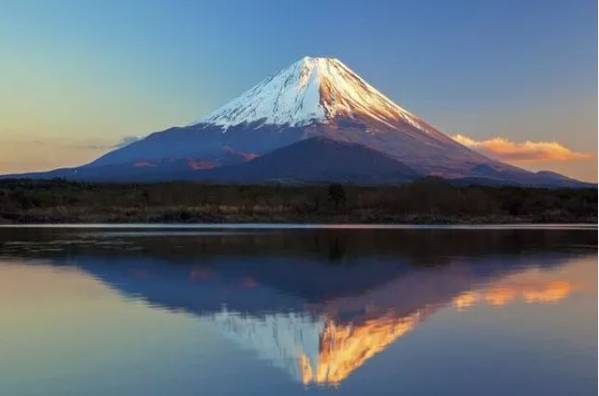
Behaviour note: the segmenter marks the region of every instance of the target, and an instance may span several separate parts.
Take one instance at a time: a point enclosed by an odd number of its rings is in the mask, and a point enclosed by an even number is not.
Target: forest
[[[17,179],[0,181],[0,223],[187,223],[252,222],[321,223],[402,223],[419,224],[546,223],[597,223],[597,189],[556,189],[512,187],[454,186],[440,179],[428,178],[416,182],[394,186],[318,185],[216,185],[179,182],[139,184],[118,184],[73,182],[60,179],[46,180],[29,180]]]

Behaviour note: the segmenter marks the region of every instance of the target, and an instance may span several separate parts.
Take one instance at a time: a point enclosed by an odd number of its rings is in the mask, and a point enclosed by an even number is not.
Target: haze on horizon
[[[382,1],[368,7],[356,1],[330,1],[307,3],[268,1],[192,2],[140,1],[90,3],[64,0],[48,3],[29,1],[8,2],[0,6],[0,87],[0,173],[21,172],[79,165],[137,137],[175,125],[184,125],[211,112],[259,81],[306,55],[337,57],[399,104],[428,120],[461,143],[502,160],[532,170],[549,169],[586,181],[597,181],[597,4],[592,0],[565,3],[556,1],[438,2],[419,5],[402,1]]]

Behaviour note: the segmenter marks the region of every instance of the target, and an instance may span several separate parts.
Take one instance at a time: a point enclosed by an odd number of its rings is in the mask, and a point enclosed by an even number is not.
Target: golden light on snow
[[[306,354],[302,353],[298,359],[302,384],[316,383],[321,384],[338,384],[350,375],[354,370],[363,365],[365,361],[383,350],[400,337],[412,329],[420,321],[421,315],[416,314],[405,317],[398,317],[391,315],[375,318],[356,324],[337,324],[331,320],[327,321],[326,325],[320,337],[318,361],[311,361]]]
[[[395,103],[355,73],[338,59],[334,58],[304,57],[274,76],[259,83],[237,98],[211,113],[200,121],[221,126],[226,129],[233,125],[260,121],[266,124],[288,124],[292,126],[304,126],[316,121],[323,122],[337,116],[345,116],[352,118],[362,115],[371,118],[386,128],[396,129],[395,121],[402,120],[427,132],[433,128],[428,124]]]

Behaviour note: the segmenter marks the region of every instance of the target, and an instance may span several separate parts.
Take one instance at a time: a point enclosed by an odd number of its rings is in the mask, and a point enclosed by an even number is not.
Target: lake
[[[222,226],[92,226],[2,227],[0,231],[0,395],[8,395],[282,395],[367,395],[390,394],[423,395],[455,394],[496,395],[591,395],[597,392],[597,228],[577,225],[557,226],[414,227],[340,226],[331,227],[238,225]]]

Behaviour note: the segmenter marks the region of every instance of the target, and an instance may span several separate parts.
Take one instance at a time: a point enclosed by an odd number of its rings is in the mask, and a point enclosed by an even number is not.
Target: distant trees
[[[61,180],[0,180],[0,222],[103,222],[219,222],[223,221],[300,222],[399,222],[422,223],[447,222],[594,222],[597,218],[597,189],[549,189],[514,187],[454,186],[440,180],[430,179],[407,184],[392,186],[362,186],[334,184],[326,185],[214,185],[182,182],[141,184],[81,183]]]

